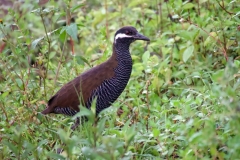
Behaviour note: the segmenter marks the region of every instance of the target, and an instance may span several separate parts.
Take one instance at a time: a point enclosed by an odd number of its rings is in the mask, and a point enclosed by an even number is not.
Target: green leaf
[[[21,79],[17,78],[16,81],[19,88],[23,89],[23,83]]]
[[[154,128],[153,131],[153,133],[154,137],[158,137],[160,133],[160,130],[158,128]]]
[[[132,0],[134,1],[129,1],[128,5],[129,7],[133,7],[138,5],[141,4],[149,2],[145,0]]]
[[[94,122],[94,118],[95,116],[94,111],[91,110],[85,107],[80,105],[79,107],[80,107],[81,112],[78,112],[75,116],[74,114],[73,119],[76,119],[78,117],[87,117],[90,122]],[[93,105],[94,105],[93,103],[91,108],[91,109],[95,107]]]
[[[8,93],[10,92],[5,92],[1,94],[1,96],[3,99],[10,94]]]
[[[2,143],[6,146],[8,146],[11,151],[15,154],[17,155],[18,153],[18,147],[17,149],[16,145],[14,145],[11,143],[5,140],[3,140]]]
[[[41,13],[41,14],[46,15],[44,16],[51,14],[49,13],[53,13],[57,11],[58,11],[58,9],[53,7],[49,7],[44,9],[43,9]]]
[[[49,59],[52,59],[54,56],[55,58],[56,52],[51,52],[49,56]]]
[[[193,55],[194,47],[192,44],[191,46],[190,46],[186,49],[185,50],[183,54],[183,61],[186,62],[187,62],[189,58]]]
[[[102,119],[98,121],[97,128],[98,128],[98,132],[101,132],[99,133],[103,132],[104,128],[105,130],[106,118],[102,118]]]
[[[181,31],[178,33],[179,36],[187,40],[192,40],[192,38],[190,38],[194,35],[190,32],[185,30]]]
[[[143,64],[146,64],[150,56],[150,52],[148,51],[147,51],[143,54],[142,58],[143,62]]]
[[[210,32],[209,35],[204,42],[204,46],[212,45],[216,43],[216,40],[212,37],[217,37],[217,33],[215,32]]]
[[[240,14],[240,12],[237,12],[233,17],[233,18],[239,16]]]
[[[78,40],[77,35],[77,24],[75,23],[73,23],[68,26],[66,26],[66,31],[73,39],[73,40],[77,41]]]
[[[194,4],[192,3],[188,3],[184,5],[183,8],[185,10],[186,10],[194,8]]]
[[[77,9],[85,5],[86,4],[80,4],[76,6],[72,8],[71,7],[71,12],[73,12]]]
[[[218,83],[221,81],[222,81],[222,80],[224,76],[224,70],[223,69],[221,70],[216,71],[212,74],[212,78],[211,76],[213,82]]]
[[[33,10],[30,12],[33,13],[38,16],[39,16],[41,12],[40,8]]]
[[[61,155],[54,153],[50,152],[47,154],[49,157],[49,158],[61,160],[65,160],[66,158]]]
[[[44,146],[43,145],[48,143],[48,140],[44,139],[42,140],[38,143],[38,147]]]
[[[78,55],[76,56],[75,56],[77,63],[83,65],[84,63],[88,64],[89,67],[91,67],[90,63],[86,60],[88,59],[86,59],[82,56]]]
[[[62,43],[63,42],[66,40],[67,35],[66,30],[66,26],[62,26],[64,27],[60,27],[58,31],[57,30],[56,34],[59,35],[59,39]]]

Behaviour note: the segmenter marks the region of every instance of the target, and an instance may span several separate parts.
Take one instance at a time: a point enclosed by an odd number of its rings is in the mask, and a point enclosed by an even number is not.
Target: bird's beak
[[[139,40],[150,41],[150,39],[143,35],[139,33],[137,33],[134,37],[135,40]]]

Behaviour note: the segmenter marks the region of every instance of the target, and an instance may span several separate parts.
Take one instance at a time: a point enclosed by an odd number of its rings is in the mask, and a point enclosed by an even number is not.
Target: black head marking
[[[115,34],[115,36],[119,34],[133,35],[137,34],[138,31],[136,30],[137,29],[131,26],[127,26],[120,28]]]
[[[116,44],[117,40],[122,39],[120,40],[125,40],[131,43],[132,42],[135,40],[140,40],[149,41],[150,39],[138,33],[138,31],[136,30],[137,29],[131,26],[127,26],[120,28],[115,34],[114,42],[115,42]]]

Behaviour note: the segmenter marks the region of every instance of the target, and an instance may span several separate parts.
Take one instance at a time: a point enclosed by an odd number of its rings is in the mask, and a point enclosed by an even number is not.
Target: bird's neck
[[[121,85],[125,87],[127,84],[131,74],[132,70],[132,59],[129,50],[129,45],[125,44],[127,45],[113,45],[113,53],[112,57],[116,57],[114,58],[117,62],[117,65],[115,69],[115,76],[116,80],[117,80],[121,81]],[[123,88],[120,88],[121,92],[122,92]]]
[[[130,44],[118,43],[117,43],[113,45],[113,53],[117,54],[116,55],[117,60],[120,66],[121,65],[126,65],[126,67],[127,67],[131,66],[132,68],[132,60],[129,50]]]

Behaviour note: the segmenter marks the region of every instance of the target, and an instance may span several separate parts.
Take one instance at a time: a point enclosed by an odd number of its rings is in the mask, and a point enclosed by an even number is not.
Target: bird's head
[[[115,44],[119,42],[128,42],[130,43],[136,40],[139,40],[150,41],[150,39],[143,35],[139,33],[138,32],[134,27],[130,26],[126,26],[121,28],[115,33],[114,42]]]

